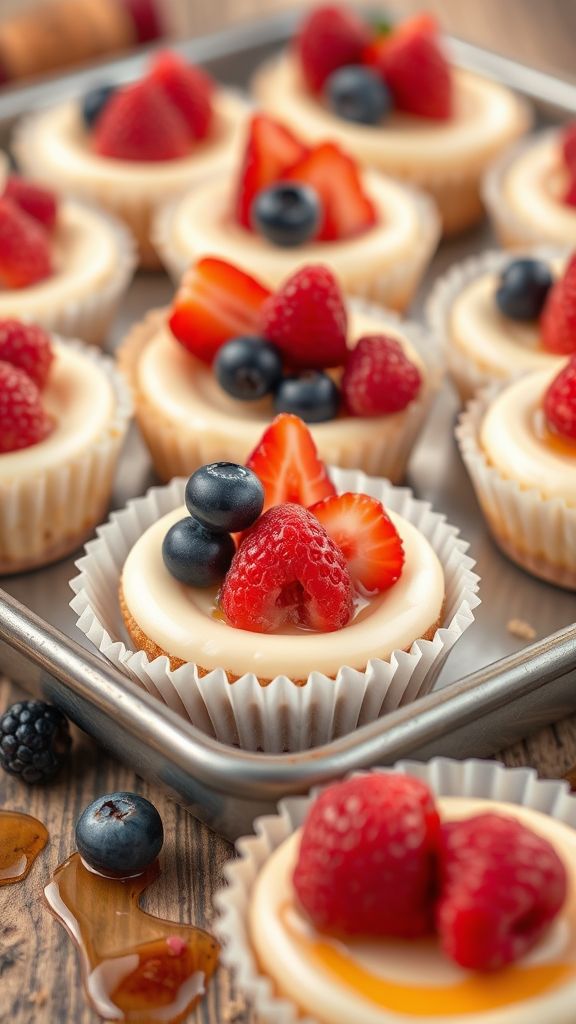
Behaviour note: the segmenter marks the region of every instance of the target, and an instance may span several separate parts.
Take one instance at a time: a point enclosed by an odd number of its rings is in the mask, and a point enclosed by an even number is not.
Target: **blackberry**
[[[0,766],[7,772],[18,776],[27,783],[48,782],[56,773],[71,747],[71,739],[67,720],[58,709],[41,701],[30,700],[16,703],[10,706],[0,718]]]

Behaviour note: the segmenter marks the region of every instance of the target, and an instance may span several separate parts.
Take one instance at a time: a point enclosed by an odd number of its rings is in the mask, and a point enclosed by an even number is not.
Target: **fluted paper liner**
[[[479,442],[480,427],[488,406],[504,385],[494,385],[481,392],[476,399],[470,402],[460,417],[456,432],[458,444],[488,525],[496,541],[506,554],[530,573],[560,586],[576,590],[576,508],[560,498],[546,498],[535,489],[522,488],[518,481],[504,477],[488,460]]]
[[[166,656],[150,660],[145,653],[132,650],[126,637],[118,601],[118,588],[124,561],[137,539],[159,518],[183,503],[185,480],[179,479],[164,487],[151,489],[146,496],[132,501],[98,530],[98,539],[86,545],[86,554],[78,563],[79,575],[70,582],[76,595],[70,605],[78,615],[77,626],[106,658],[153,694],[220,741],[247,749],[276,752],[306,749],[340,736],[429,691],[450,649],[473,620],[473,609],[478,605],[478,577],[472,572],[473,562],[465,553],[468,545],[458,537],[459,532],[425,502],[416,500],[408,488],[396,488],[387,482],[358,472],[330,469],[331,476],[338,490],[363,492],[374,496],[414,524],[428,539],[443,566],[445,577],[445,601],[442,624],[430,640],[416,639],[408,651],[395,651],[389,660],[373,659],[363,673],[343,665],[334,680],[311,668],[306,684],[300,687],[286,676],[279,676],[263,688],[254,674],[246,674],[231,684],[222,668],[201,676],[193,663],[172,671]]]
[[[259,1024],[321,1024],[316,1018],[306,1016],[305,1020],[291,1001],[276,995],[271,979],[260,973],[251,945],[248,923],[248,909],[257,876],[271,854],[302,825],[309,809],[319,790],[313,790],[311,795],[291,798],[280,802],[277,814],[259,818],[254,822],[254,835],[239,839],[235,845],[239,858],[227,862],[224,872],[228,885],[216,895],[215,904],[218,914],[216,929],[218,937],[223,944],[222,961],[233,973],[238,988],[255,1011]],[[543,813],[576,829],[576,800],[565,781],[539,780],[534,769],[508,768],[493,762],[469,759],[464,761],[435,758],[426,764],[402,760],[391,768],[376,768],[371,772],[386,773],[405,773],[426,783],[437,797],[464,797],[510,803]]]
[[[80,342],[56,337],[56,341],[80,350],[89,364],[94,363],[106,374],[114,390],[115,408],[108,427],[77,456],[26,478],[10,480],[0,486],[0,575],[18,572],[52,562],[79,548],[106,514],[112,490],[117,463],[132,411],[132,404],[129,389],[110,358]]]

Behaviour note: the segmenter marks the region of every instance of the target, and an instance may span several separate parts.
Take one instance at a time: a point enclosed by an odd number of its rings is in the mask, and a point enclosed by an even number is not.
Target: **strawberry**
[[[397,109],[424,118],[447,121],[453,114],[453,97],[451,69],[439,45],[436,19],[424,13],[407,20],[390,33],[375,40],[364,52],[364,61],[377,68],[391,92]]]
[[[209,75],[199,68],[189,64],[173,51],[163,50],[155,56],[148,78],[161,88],[169,101],[178,111],[188,126],[192,140],[200,140],[206,138],[209,133],[212,121],[212,97],[215,86]]]
[[[565,868],[554,848],[542,837],[512,818],[493,813],[487,813],[463,820],[443,825],[440,849],[440,892],[436,911],[437,929],[444,951],[462,967],[473,970],[495,970],[521,958],[535,945],[558,913],[566,898],[567,881]]]
[[[95,152],[101,156],[130,161],[160,161],[176,159],[187,155],[190,150],[190,133],[189,128],[181,113],[167,97],[164,89],[148,78],[113,93],[96,122],[92,136],[92,145]]]
[[[50,337],[40,326],[33,324],[26,324],[16,320],[0,320],[0,361],[11,364],[26,373],[40,390],[45,386],[53,359],[53,355]]]
[[[310,507],[310,511],[317,517],[331,538],[343,552],[354,584],[364,592],[369,593],[379,592],[388,589],[400,578],[404,562],[404,553],[402,541],[395,527],[379,501],[365,494],[348,492],[326,498]]]
[[[569,180],[568,185],[563,196],[563,202],[567,205],[574,207],[576,207],[576,164],[575,166],[575,173]]]
[[[6,362],[0,361],[0,455],[29,447],[45,439],[54,427],[52,421],[42,406],[40,392],[34,383],[24,371]]]
[[[286,127],[264,114],[256,114],[250,122],[248,138],[241,170],[235,209],[237,223],[251,230],[251,212],[253,201],[260,191],[284,177],[287,169],[295,164],[307,154],[308,150]]]
[[[570,259],[562,277],[556,281],[548,293],[540,319],[540,331],[542,344],[548,351],[562,355],[568,355],[576,351],[576,253]]]
[[[329,142],[320,144],[286,171],[286,179],[302,182],[314,188],[319,194],[322,205],[322,220],[316,236],[317,241],[334,241],[352,238],[368,230],[377,223],[378,217],[373,203],[364,191],[360,170],[356,162],[335,144]]]
[[[570,440],[576,440],[576,355],[574,355],[550,384],[545,394],[543,406],[546,420],[548,427],[555,433]]]
[[[262,305],[271,294],[263,285],[231,264],[219,259],[206,257],[191,266],[185,274],[173,301],[168,322],[173,335],[190,353],[208,364],[212,362],[219,348],[227,341],[237,336],[258,334]]]
[[[560,142],[563,159],[566,166],[572,173],[572,175],[576,174],[576,120],[565,126],[561,134]]]
[[[318,929],[339,935],[418,937],[430,931],[433,916],[434,854],[440,832],[440,822],[431,791],[420,781],[401,774],[376,774],[361,776],[329,786],[314,802],[304,823],[299,853],[293,878],[294,887],[301,905]]]
[[[342,392],[349,414],[356,416],[371,417],[401,411],[418,396],[422,383],[421,375],[418,369],[407,357],[401,345],[396,339],[382,335],[362,337],[351,351],[341,382]]]
[[[304,422],[293,414],[283,413],[278,415],[264,432],[260,441],[247,460],[246,465],[258,476],[265,488],[265,510],[274,505],[286,502],[294,502],[308,507],[337,492],[328,476],[324,463],[319,459],[312,435]]]
[[[309,88],[314,92],[319,92],[332,72],[343,66],[359,64],[369,37],[368,27],[358,14],[350,8],[337,5],[326,5],[315,8],[303,22],[295,43],[296,51],[304,77]]]
[[[22,288],[32,285],[49,277],[53,272],[50,249],[49,236],[43,227],[7,197],[0,197],[0,285],[9,288]]]
[[[235,554],[221,589],[221,606],[229,624],[237,628],[258,632],[272,632],[286,626],[294,625],[324,632],[340,629],[350,621],[353,609],[353,586],[343,555],[314,516],[300,505],[287,503],[275,506],[267,511],[248,533]]]
[[[51,231],[55,228],[58,210],[58,201],[54,192],[31,182],[17,175],[9,175],[3,195],[10,199],[23,211],[43,225],[47,231]]]
[[[348,352],[346,341],[347,316],[343,298],[334,275],[328,268],[321,265],[308,265],[297,271],[266,301],[261,312],[261,328],[263,335],[281,351],[287,365],[300,368],[324,368],[342,365],[347,360]]]

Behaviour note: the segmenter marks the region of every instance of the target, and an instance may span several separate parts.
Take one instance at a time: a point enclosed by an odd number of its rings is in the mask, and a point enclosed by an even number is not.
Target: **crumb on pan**
[[[508,621],[507,625],[507,629],[509,633],[521,639],[530,640],[535,639],[537,635],[536,631],[532,625],[524,620],[517,618],[513,618]]]

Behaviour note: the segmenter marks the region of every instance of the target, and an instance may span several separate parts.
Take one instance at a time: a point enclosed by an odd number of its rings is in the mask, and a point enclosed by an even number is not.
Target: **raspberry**
[[[551,845],[515,819],[492,813],[487,813],[462,821],[443,825],[440,849],[440,894],[436,912],[437,928],[444,951],[462,967],[474,970],[494,970],[521,958],[535,945],[559,911],[566,897],[567,881],[564,865]]]
[[[50,337],[40,326],[32,324],[26,324],[16,320],[0,320],[0,360],[19,368],[27,374],[40,390],[45,386],[53,359],[53,355]]]
[[[342,365],[346,360],[348,353],[346,342],[347,316],[342,296],[338,284],[331,271],[322,265],[308,265],[297,271],[263,304],[261,316],[261,329],[266,338],[280,349],[288,365],[300,368],[324,368]]]
[[[369,417],[402,411],[419,393],[422,381],[419,369],[409,360],[398,340],[382,335],[362,337],[350,354],[342,379],[342,393],[348,410],[351,415]]]
[[[258,632],[271,632],[285,625],[295,625],[319,631],[330,631],[342,628],[351,618],[353,607],[353,586],[343,555],[314,516],[301,506],[288,503],[270,508],[249,532],[238,549],[224,581],[221,593],[221,605],[227,620],[233,627]]]
[[[440,832],[440,822],[432,794],[420,780],[393,774],[375,774],[351,779],[328,787],[314,803],[304,824],[301,844],[293,881],[301,905],[318,928],[336,934],[414,938],[431,931],[433,915],[434,877],[434,855]]]
[[[58,709],[41,701],[31,700],[12,704],[0,718],[0,766],[9,773],[16,775],[27,783],[45,782],[50,780],[58,771],[71,746],[71,740],[67,720]]]
[[[0,286],[16,289],[32,285],[50,276],[52,272],[49,237],[44,228],[11,200],[5,196],[0,198]]]
[[[574,355],[551,383],[544,397],[544,411],[547,424],[552,431],[570,440],[576,440],[576,355]]]
[[[4,195],[10,199],[26,213],[44,226],[49,232],[55,228],[58,210],[58,202],[55,193],[16,175],[10,175],[7,181]]]
[[[177,54],[169,50],[156,54],[150,73],[150,79],[160,86],[171,103],[178,111],[188,125],[192,139],[199,140],[206,138],[210,131],[212,120],[212,96],[214,89],[214,84],[209,76],[201,69],[190,65]]]
[[[568,355],[576,351],[576,255],[572,255],[562,277],[553,285],[548,294],[540,320],[541,340],[544,347],[549,351],[562,355]]]
[[[166,95],[162,88],[150,80],[144,79],[135,84],[119,90],[112,95],[96,122],[92,138],[94,151],[102,156],[131,161],[160,161],[176,159],[185,156],[190,150],[190,131],[183,117]]]
[[[26,373],[8,363],[0,361],[0,453],[7,453],[31,446],[45,439],[52,430],[52,420],[43,409],[39,390]]]
[[[336,5],[327,5],[315,8],[303,22],[295,45],[303,73],[309,88],[315,92],[320,91],[326,80],[332,72],[345,65],[355,65],[361,63],[362,54],[369,38],[368,27],[352,9]]]

